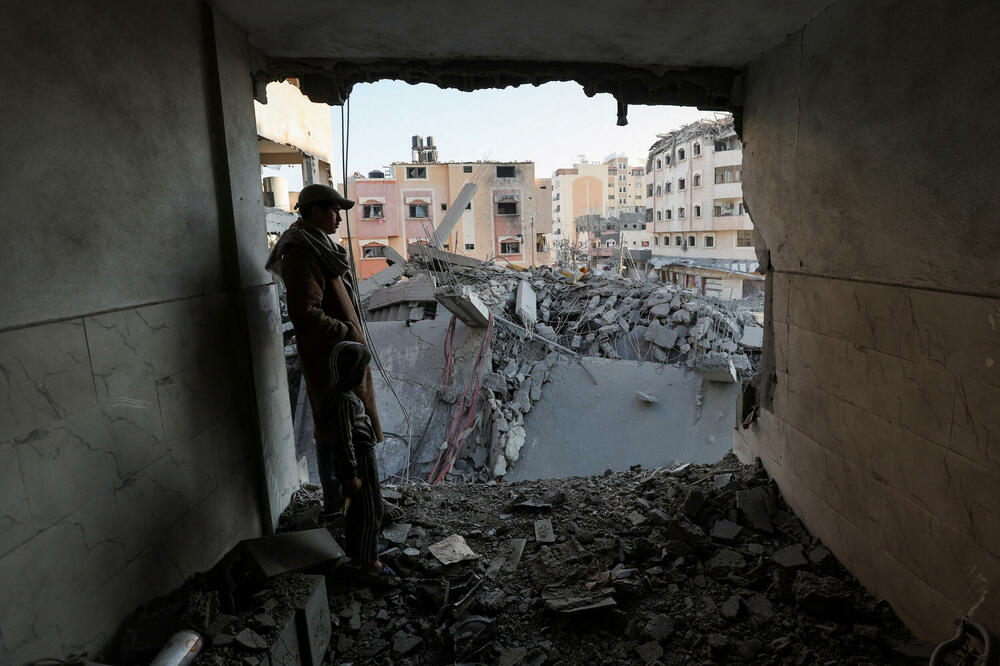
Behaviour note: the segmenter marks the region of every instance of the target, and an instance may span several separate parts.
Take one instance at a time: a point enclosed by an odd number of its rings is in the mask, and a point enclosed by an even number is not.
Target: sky
[[[398,80],[356,85],[350,97],[350,131],[348,143],[348,172],[367,172],[398,161],[410,161],[411,135],[433,136],[441,161],[534,161],[536,177],[549,177],[555,169],[574,165],[582,154],[590,161],[602,161],[608,154],[624,152],[632,165],[644,165],[649,146],[656,140],[656,135],[715,113],[688,107],[662,106],[629,106],[628,126],[617,127],[617,105],[609,93],[588,97],[576,82],[556,82],[535,86],[463,92],[427,84],[410,85]],[[330,108],[335,142],[335,180],[342,183],[341,107]],[[302,186],[298,166],[284,169],[267,169],[266,175],[285,175],[293,192]]]

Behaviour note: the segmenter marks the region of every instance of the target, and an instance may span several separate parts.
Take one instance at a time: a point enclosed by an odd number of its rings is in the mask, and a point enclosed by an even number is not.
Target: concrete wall
[[[0,303],[0,507],[0,663],[14,663],[84,651],[97,656],[128,611],[210,565],[238,539],[260,533],[289,492],[288,468],[294,471],[280,335],[272,284],[260,266],[266,253],[246,38],[192,2],[7,5],[0,12],[0,39],[19,60],[7,70],[8,93],[0,99],[5,156],[0,177],[6,188],[3,222],[5,277]],[[264,482],[262,456],[272,471]]]
[[[954,633],[951,620],[967,612],[1000,634],[1000,383],[1000,235],[994,200],[1000,148],[1000,98],[992,43],[1000,9],[995,3],[943,4],[930,1],[881,3],[842,0],[749,67],[744,130],[745,195],[770,252],[773,269],[767,317],[774,338],[766,354],[774,366],[773,406],[735,447],[760,456],[804,521],[871,590],[888,600],[916,634],[938,641]]]
[[[294,146],[304,152],[317,157],[328,164],[332,163],[333,137],[333,126],[330,106],[311,102],[300,92],[298,87],[289,81],[269,82],[266,87],[267,104],[254,103],[256,126],[258,135],[284,145]],[[318,182],[328,182],[324,179]]]

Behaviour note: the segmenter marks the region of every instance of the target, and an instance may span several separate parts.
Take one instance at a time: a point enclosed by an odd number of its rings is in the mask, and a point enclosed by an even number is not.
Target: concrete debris
[[[445,285],[434,290],[434,298],[467,326],[481,330],[494,320],[476,402],[471,429],[462,433],[465,440],[443,480],[464,482],[497,480],[509,474],[523,457],[523,446],[544,441],[525,424],[544,395],[559,357],[580,365],[583,357],[633,361],[652,366],[669,365],[686,374],[692,370],[711,381],[733,383],[748,381],[757,373],[760,352],[740,344],[746,328],[757,325],[755,319],[739,308],[750,305],[719,302],[680,285],[624,278],[614,274],[582,274],[545,267],[525,269],[475,260],[432,247],[414,244],[404,265],[395,260],[390,268],[402,267],[409,280],[373,291],[369,302],[410,309],[390,316],[409,321],[419,340],[433,343],[416,329],[427,330],[427,318],[433,315],[427,300],[407,301],[409,293],[424,298],[427,284]],[[398,465],[411,464],[410,475],[428,479],[441,443],[455,434],[446,426],[469,378],[461,368],[449,387],[418,393],[428,406],[418,406],[430,436],[419,435],[412,457],[400,455]],[[379,404],[380,412],[397,412],[389,391],[375,391],[390,397]],[[601,377],[587,367],[588,381],[600,383]],[[407,338],[392,337],[393,345],[406,344]],[[433,329],[439,338],[445,334],[443,326]],[[394,424],[389,429],[401,432],[402,426]],[[387,353],[391,363],[400,355]],[[439,400],[450,407],[440,410]],[[657,387],[654,394],[666,400]],[[609,366],[606,372],[622,372]]]
[[[754,326],[748,325],[744,327],[742,336],[739,343],[743,347],[751,349],[759,349],[762,347],[763,339],[763,328],[759,326]]]
[[[898,647],[915,643],[888,605],[873,598],[797,520],[760,467],[741,465],[730,453],[718,463],[657,470],[635,468],[621,473],[509,484],[402,484],[395,487],[412,525],[399,544],[379,556],[403,576],[400,586],[384,590],[359,583],[354,569],[339,562],[326,563],[321,575],[281,574],[251,584],[240,563],[230,560],[230,570],[197,576],[180,591],[137,612],[128,627],[152,627],[154,617],[169,632],[195,615],[166,621],[165,608],[206,609],[196,628],[207,640],[198,662],[215,666],[278,663],[484,663],[529,664],[646,662],[650,663],[913,664]],[[456,559],[446,566],[433,550],[444,542],[462,544],[476,559]],[[292,514],[311,508],[315,497],[303,495],[285,513]],[[299,662],[275,655],[281,647],[298,649]],[[220,613],[218,600],[227,595],[236,606]],[[335,538],[343,528],[329,525]]]
[[[658,398],[648,393],[641,391],[636,391],[636,397],[641,401],[648,404],[654,404],[658,402]]]
[[[463,537],[457,534],[453,534],[438,542],[429,546],[429,551],[444,565],[454,564],[462,561],[478,559],[479,557],[468,545]]]

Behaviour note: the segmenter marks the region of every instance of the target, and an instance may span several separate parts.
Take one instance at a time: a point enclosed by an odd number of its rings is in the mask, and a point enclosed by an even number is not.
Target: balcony
[[[742,183],[738,182],[726,183],[714,184],[712,192],[715,199],[742,199]],[[736,152],[734,151],[725,151],[728,152]]]
[[[726,166],[742,164],[743,153],[742,148],[738,150],[731,150],[714,152],[712,163],[713,167]]]

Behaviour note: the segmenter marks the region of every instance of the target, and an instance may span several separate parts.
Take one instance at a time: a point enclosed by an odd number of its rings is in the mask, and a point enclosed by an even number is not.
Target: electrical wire
[[[350,271],[354,287],[351,291],[354,305],[363,329],[363,334],[376,365],[377,369],[399,405],[406,422],[407,430],[405,439],[406,453],[403,471],[403,479],[409,481],[409,470],[411,463],[412,422],[409,413],[397,392],[390,376],[384,366],[370,332],[364,310],[361,306],[358,292],[360,283],[357,276],[350,221],[350,213],[346,209],[343,213],[347,235],[350,263]],[[341,127],[342,169],[345,191],[347,186],[350,125],[350,99],[348,98],[341,107]]]

